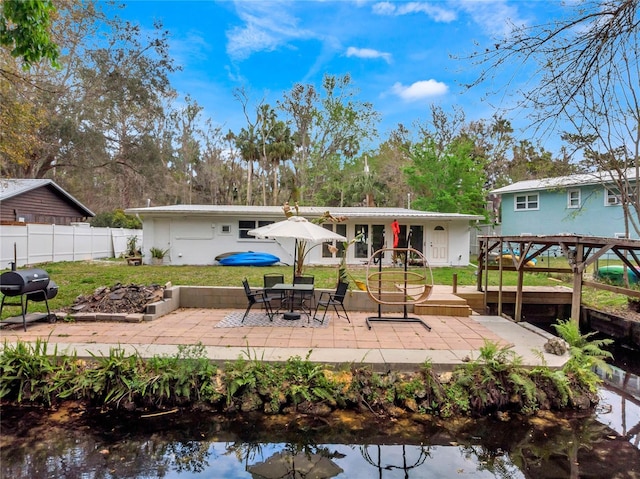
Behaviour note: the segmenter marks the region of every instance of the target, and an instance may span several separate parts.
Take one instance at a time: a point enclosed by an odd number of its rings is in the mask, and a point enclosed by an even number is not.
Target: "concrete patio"
[[[77,352],[78,356],[108,355],[111,348],[121,348],[130,353],[136,352],[145,357],[176,354],[179,345],[203,344],[209,358],[219,363],[249,356],[267,361],[282,361],[292,356],[309,357],[312,361],[338,365],[352,363],[369,365],[377,370],[413,370],[429,359],[436,370],[443,371],[478,355],[478,350],[486,340],[512,347],[526,366],[540,365],[543,359],[549,367],[561,367],[569,357],[542,353],[544,344],[551,335],[525,323],[515,323],[502,317],[474,315],[462,317],[446,316],[419,316],[432,328],[430,332],[419,323],[395,322],[375,322],[370,330],[365,320],[373,312],[349,311],[350,323],[331,314],[327,315],[329,326],[322,328],[304,327],[307,320],[303,315],[302,324],[295,327],[272,327],[266,321],[264,326],[226,328],[214,327],[236,308],[179,308],[150,321],[131,322],[85,321],[32,322],[24,332],[21,324],[1,329],[0,336],[4,344],[13,344],[18,341],[31,342],[41,339],[48,342],[50,351],[57,345],[58,351]]]

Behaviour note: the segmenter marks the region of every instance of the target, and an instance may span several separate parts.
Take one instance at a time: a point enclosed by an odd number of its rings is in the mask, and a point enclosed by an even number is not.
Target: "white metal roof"
[[[617,177],[617,173],[609,171],[588,173],[557,177],[522,181],[500,188],[491,191],[491,193],[498,194],[511,193],[515,192],[564,188],[575,186],[599,184],[608,183],[612,182],[612,178]],[[630,168],[626,170],[626,178],[632,180],[636,177],[634,168]]]
[[[50,179],[14,179],[2,178],[0,181],[0,201],[2,201],[19,195],[38,188],[50,185],[54,188],[63,196],[67,198],[72,202],[85,211],[85,216],[96,216],[93,212],[62,188]]]
[[[238,216],[259,216],[284,218],[283,206],[256,206],[234,205],[170,205],[153,207],[131,208],[124,211],[128,214],[137,214],[143,217],[163,217],[180,215],[201,216],[221,216],[225,215]],[[298,208],[300,215],[312,218],[319,217],[328,212],[335,217],[345,216],[350,219],[357,218],[408,218],[454,220],[479,220],[484,218],[480,215],[430,212],[401,208],[367,207],[324,207],[302,206]]]

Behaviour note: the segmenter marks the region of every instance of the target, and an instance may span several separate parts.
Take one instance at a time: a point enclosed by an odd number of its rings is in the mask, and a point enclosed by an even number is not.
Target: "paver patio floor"
[[[416,365],[428,359],[435,365],[446,367],[477,355],[478,349],[488,340],[504,346],[513,346],[517,353],[527,356],[525,364],[540,364],[538,354],[527,354],[533,349],[541,350],[546,338],[538,333],[503,318],[487,316],[453,317],[449,316],[423,316],[422,318],[432,329],[428,330],[419,323],[405,322],[375,322],[370,330],[365,319],[373,313],[365,312],[349,312],[350,322],[327,314],[328,326],[321,328],[305,327],[306,317],[302,317],[303,324],[296,327],[272,327],[266,320],[264,326],[249,326],[228,328],[214,327],[234,310],[220,309],[182,308],[154,320],[136,323],[88,321],[69,322],[60,320],[56,323],[40,322],[29,323],[26,331],[19,325],[0,330],[0,337],[4,343],[32,342],[40,339],[67,349],[72,347],[81,357],[89,352],[103,354],[111,347],[125,347],[145,355],[174,353],[180,345],[203,344],[212,359],[236,359],[244,351],[251,350],[269,360],[281,360],[294,355],[305,356],[307,351],[312,350],[316,361],[341,362],[362,361],[372,363]],[[559,359],[545,354],[543,359],[550,364],[558,363]]]

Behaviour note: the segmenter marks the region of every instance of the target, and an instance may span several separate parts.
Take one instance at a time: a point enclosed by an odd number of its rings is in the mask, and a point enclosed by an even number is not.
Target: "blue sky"
[[[383,118],[378,131],[383,139],[399,122],[410,128],[413,122],[427,120],[430,104],[438,104],[448,111],[455,105],[461,106],[469,120],[492,117],[497,107],[509,107],[514,101],[505,89],[487,100],[482,97],[496,85],[484,85],[467,92],[461,85],[476,78],[477,72],[471,62],[451,59],[451,55],[463,56],[475,49],[475,43],[491,46],[493,38],[506,34],[511,24],[530,25],[543,23],[562,14],[563,8],[559,1],[495,0],[451,0],[404,2],[306,0],[302,1],[193,1],[125,0],[126,8],[118,13],[121,17],[138,22],[144,28],[151,28],[154,20],[160,20],[171,33],[171,54],[182,70],[172,77],[172,83],[182,97],[188,94],[204,108],[204,114],[226,130],[238,131],[245,123],[241,108],[232,95],[234,88],[243,87],[248,91],[254,104],[263,99],[271,105],[297,82],[310,83],[320,87],[323,74],[350,74],[359,93],[358,100],[371,102]],[[497,85],[508,84],[512,93],[526,81],[526,67],[513,65],[512,70],[496,80]],[[513,119],[514,125],[526,125],[523,114]]]

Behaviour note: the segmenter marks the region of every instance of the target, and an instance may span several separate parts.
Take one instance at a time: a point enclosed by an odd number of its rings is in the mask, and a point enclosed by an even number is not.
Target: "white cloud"
[[[227,32],[227,52],[233,59],[242,60],[259,51],[272,51],[293,39],[308,38],[315,37],[312,33],[305,29],[299,27],[297,18],[289,14],[288,10],[291,6],[284,2],[247,2],[239,1],[235,4],[239,18],[246,24],[241,27],[236,27]]]
[[[435,22],[450,23],[458,20],[459,12],[464,12],[486,33],[493,36],[504,36],[510,33],[514,25],[519,26],[527,24],[527,20],[521,17],[518,7],[518,2],[513,2],[509,4],[508,0],[451,0],[446,3],[442,3],[418,1],[402,3],[385,1],[372,4],[372,12],[379,15],[390,16],[400,16],[419,13],[424,13]]]
[[[454,10],[442,8],[442,7],[428,3],[416,2],[410,2],[402,5],[398,9],[399,14],[424,13],[430,17],[435,21],[439,22],[448,23],[457,19],[457,14]]]
[[[480,0],[466,0],[459,2],[460,8],[468,14],[476,24],[478,24],[487,34],[497,37],[501,37],[509,35],[514,27],[525,25],[528,23],[525,19],[521,18],[516,4],[508,5],[506,0],[494,0],[490,1]]]
[[[378,2],[371,7],[374,14],[383,15],[393,15],[398,16],[416,13],[424,13],[436,22],[448,23],[457,20],[457,14],[455,10],[444,8],[438,5],[432,3],[420,2],[412,2],[395,4],[390,2]]]
[[[418,81],[408,86],[403,85],[399,82],[395,83],[392,88],[393,93],[406,101],[415,101],[446,94],[449,90],[448,86],[444,83],[432,79],[426,80]]]
[[[256,51],[273,51],[280,43],[279,39],[272,36],[269,32],[259,28],[254,25],[248,25],[245,27],[237,27],[227,33],[228,40],[227,53],[233,58],[241,60],[246,58]]]
[[[372,5],[372,10],[374,14],[383,15],[394,15],[396,10],[395,5],[389,2],[379,2]]]
[[[348,47],[346,54],[347,57],[355,57],[369,59],[375,59],[380,58],[384,59],[387,63],[391,63],[391,54],[386,52],[382,52],[373,49],[352,47]]]
[[[193,31],[189,31],[183,36],[173,36],[170,40],[171,55],[177,63],[182,66],[193,63],[199,63],[206,60],[210,51],[210,47],[206,39],[201,32]]]

